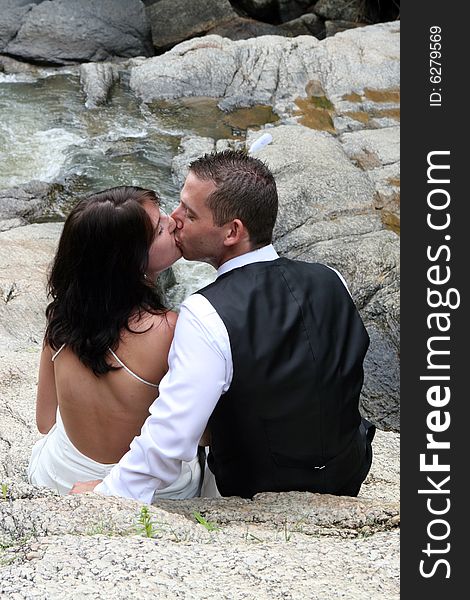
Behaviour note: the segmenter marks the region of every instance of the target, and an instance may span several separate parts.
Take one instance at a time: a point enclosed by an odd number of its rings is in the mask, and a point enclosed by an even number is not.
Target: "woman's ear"
[[[242,242],[249,241],[249,235],[247,230],[242,221],[238,219],[235,219],[226,224],[226,231],[224,241],[224,246],[233,246],[238,244]]]

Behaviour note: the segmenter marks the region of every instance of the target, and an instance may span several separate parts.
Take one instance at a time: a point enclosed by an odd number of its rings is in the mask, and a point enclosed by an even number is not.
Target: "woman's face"
[[[143,206],[151,220],[155,231],[154,238],[149,250],[149,260],[147,270],[148,276],[154,277],[161,272],[170,266],[183,255],[176,245],[174,236],[175,226],[175,220],[167,215],[155,204],[151,202],[145,202]]]

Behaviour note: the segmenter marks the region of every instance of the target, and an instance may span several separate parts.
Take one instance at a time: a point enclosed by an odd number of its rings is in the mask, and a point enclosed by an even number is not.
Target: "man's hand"
[[[75,483],[69,493],[70,494],[79,494],[94,490],[95,487],[103,481],[101,480],[92,480],[94,481],[80,482]]]

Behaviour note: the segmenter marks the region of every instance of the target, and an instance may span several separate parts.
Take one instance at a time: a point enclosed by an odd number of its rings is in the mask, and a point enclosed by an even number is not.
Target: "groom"
[[[160,383],[160,395],[150,409],[151,413],[129,451],[95,489],[96,482],[75,485],[73,494],[93,489],[101,493],[127,497],[150,503],[156,490],[164,489],[179,477],[182,461],[190,461],[196,454],[199,441],[208,423],[211,435],[208,463],[221,494],[250,498],[258,492],[295,490],[356,496],[371,466],[374,427],[361,418],[358,407],[363,378],[363,361],[370,340],[344,283],[336,271],[326,266],[279,258],[271,243],[279,203],[273,174],[262,162],[240,151],[227,151],[203,156],[192,163],[181,194],[181,202],[172,215],[177,224],[176,241],[186,259],[208,262],[217,269],[217,280],[182,303],[169,358],[169,371]]]

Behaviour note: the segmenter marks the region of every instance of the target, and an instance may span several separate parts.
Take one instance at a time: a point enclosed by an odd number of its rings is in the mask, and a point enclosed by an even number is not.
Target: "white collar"
[[[238,268],[252,263],[259,262],[273,261],[279,258],[279,256],[271,243],[268,245],[241,255],[229,260],[221,265],[217,271],[217,277],[236,268]]]

